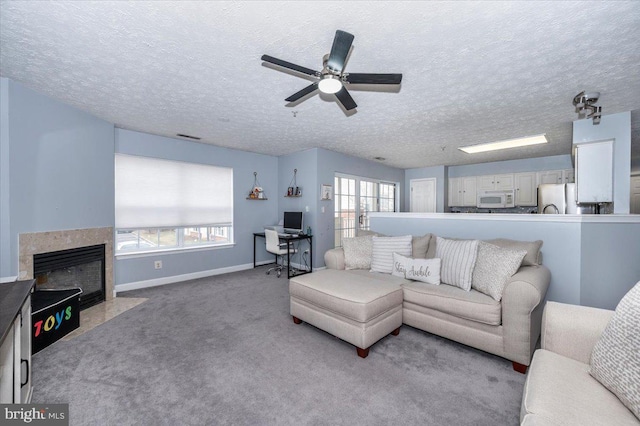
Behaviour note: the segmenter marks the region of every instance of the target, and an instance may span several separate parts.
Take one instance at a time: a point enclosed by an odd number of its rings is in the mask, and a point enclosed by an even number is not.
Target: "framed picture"
[[[321,187],[321,200],[331,200],[332,198],[332,185],[326,184],[322,184]]]
[[[300,196],[302,195],[302,191],[301,187],[295,187],[295,196]]]

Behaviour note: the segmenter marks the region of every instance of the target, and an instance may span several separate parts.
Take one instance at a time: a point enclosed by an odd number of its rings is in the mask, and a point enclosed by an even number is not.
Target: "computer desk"
[[[292,242],[296,241],[307,240],[309,244],[309,270],[305,271],[301,271],[293,276],[295,276],[310,273],[313,271],[313,249],[312,240],[313,236],[304,234],[287,234],[287,236],[280,234],[278,234],[280,241],[286,241],[288,250],[287,251],[287,265],[290,265],[290,251]],[[259,233],[253,233],[254,238],[253,257],[253,263],[254,269],[256,266],[256,241],[258,237],[265,238],[265,232],[261,232]],[[291,273],[291,269],[287,266],[287,277],[288,279],[292,277]],[[276,257],[276,264],[277,262],[277,255]]]

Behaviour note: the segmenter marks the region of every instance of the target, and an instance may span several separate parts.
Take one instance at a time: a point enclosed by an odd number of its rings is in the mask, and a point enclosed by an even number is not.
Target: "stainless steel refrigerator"
[[[538,186],[538,214],[579,214],[583,213],[578,207],[576,203],[576,187],[575,183],[570,183],[566,184],[542,184]]]

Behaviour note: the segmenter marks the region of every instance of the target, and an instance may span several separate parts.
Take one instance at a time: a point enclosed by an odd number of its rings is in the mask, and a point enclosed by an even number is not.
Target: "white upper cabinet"
[[[537,205],[537,186],[536,181],[537,177],[535,172],[527,172],[523,173],[518,173],[514,174],[515,186],[515,206],[533,206]]]
[[[477,177],[477,190],[509,190],[514,189],[514,174],[502,174],[498,175],[491,175],[481,176]]]
[[[449,186],[448,191],[448,207],[457,206],[476,206],[477,202],[476,197],[477,193],[476,186],[476,176],[471,177],[449,178],[448,183]]]
[[[574,169],[567,169],[563,170],[556,170],[537,172],[537,184],[552,184],[571,183],[575,182],[574,173]]]
[[[538,179],[538,184],[558,184],[563,183],[563,175],[562,170],[554,170],[552,171],[545,171],[537,173]]]

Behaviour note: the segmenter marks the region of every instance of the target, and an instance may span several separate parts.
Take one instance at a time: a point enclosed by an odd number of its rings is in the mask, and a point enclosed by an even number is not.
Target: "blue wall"
[[[3,130],[8,123],[8,140],[6,135],[2,137],[3,154],[8,150],[10,163],[8,185],[9,217],[2,220],[2,270],[0,276],[16,276],[18,267],[18,235],[22,233],[113,226],[114,220],[114,140],[114,128],[112,124],[45,96],[39,94],[13,81],[4,81],[3,86],[3,104],[8,104],[8,111],[3,111]],[[7,182],[3,178],[3,205],[7,197]],[[6,159],[3,155],[2,165],[5,166]],[[3,169],[3,177],[8,173]]]
[[[551,270],[551,282],[547,295],[548,300],[566,303],[579,304],[613,310],[621,298],[640,278],[640,223],[615,223],[615,217],[592,216],[583,218],[555,215],[518,215],[517,219],[512,215],[490,214],[437,214],[427,215],[404,213],[394,214],[371,214],[372,229],[387,235],[421,235],[432,233],[442,237],[469,239],[481,239],[506,238],[524,241],[542,240],[543,264]]]
[[[9,198],[10,187],[9,183],[10,179],[9,142],[9,80],[5,78],[0,78],[0,278],[12,275],[11,260],[11,250],[10,209]]]
[[[316,149],[317,155],[318,172],[316,184],[316,194],[318,215],[314,232],[316,236],[316,241],[314,265],[324,266],[324,253],[329,249],[333,248],[335,239],[334,230],[334,199],[330,201],[320,201],[320,184],[327,184],[334,185],[334,177],[336,172],[392,182],[396,182],[402,185],[405,179],[403,169],[393,168],[377,162],[345,155],[323,149]],[[399,190],[399,209],[404,205],[404,191]],[[325,211],[321,212],[324,206]]]
[[[223,148],[207,144],[197,143],[116,128],[116,152],[126,154],[143,156],[221,166],[233,168],[234,202],[234,232],[235,246],[228,248],[221,248],[179,251],[163,254],[157,253],[145,255],[117,256],[115,266],[115,277],[116,291],[118,285],[209,271],[211,270],[251,264],[253,260],[253,233],[263,231],[264,226],[276,223],[278,219],[278,178],[277,173],[278,161],[276,157]],[[254,171],[258,173],[258,179],[269,199],[265,201],[246,200],[254,182]],[[271,259],[265,251],[258,251],[258,261]],[[158,270],[154,269],[154,260],[163,260],[163,268]]]

